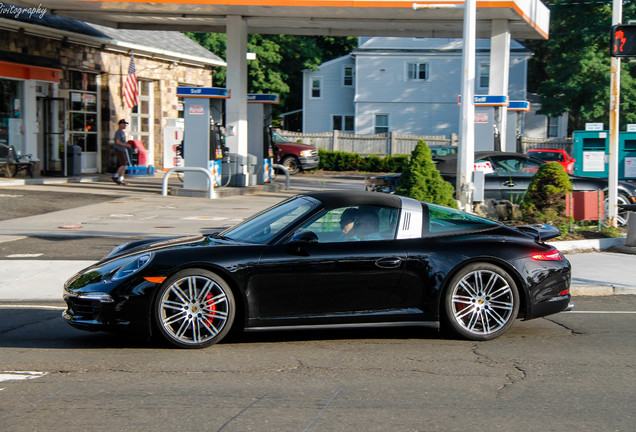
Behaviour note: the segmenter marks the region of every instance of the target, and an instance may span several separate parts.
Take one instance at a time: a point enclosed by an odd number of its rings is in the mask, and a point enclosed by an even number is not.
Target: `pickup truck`
[[[272,129],[272,141],[274,149],[274,163],[282,165],[288,170],[290,175],[296,174],[302,170],[308,170],[317,168],[319,164],[319,158],[318,151],[315,146],[293,142],[278,133]]]

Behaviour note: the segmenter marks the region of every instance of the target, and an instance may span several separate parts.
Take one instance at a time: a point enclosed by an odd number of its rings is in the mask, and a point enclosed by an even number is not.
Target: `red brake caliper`
[[[216,304],[213,304],[208,306],[208,309],[211,315],[211,317],[206,319],[207,320],[211,326],[212,324],[212,320],[214,319],[216,308]],[[206,303],[210,301],[213,297],[212,295],[208,293],[206,296]]]

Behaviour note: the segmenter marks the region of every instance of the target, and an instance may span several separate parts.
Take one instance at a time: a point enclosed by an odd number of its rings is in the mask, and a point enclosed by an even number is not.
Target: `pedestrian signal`
[[[611,57],[636,57],[636,25],[614,25],[611,30],[610,53]]]

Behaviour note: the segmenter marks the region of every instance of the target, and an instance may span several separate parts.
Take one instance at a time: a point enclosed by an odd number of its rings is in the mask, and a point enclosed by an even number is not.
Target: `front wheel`
[[[294,175],[300,172],[300,165],[299,160],[292,156],[287,156],[282,160],[281,165],[283,165],[288,171],[290,175]]]
[[[451,280],[448,288],[445,292],[444,303],[444,310],[447,323],[455,333],[470,340],[484,341],[493,339],[505,333],[513,324],[518,314],[520,301],[517,287],[514,281],[507,272],[497,266],[487,263],[474,263],[463,268]]]
[[[618,226],[626,226],[627,224],[628,211],[624,210],[619,207],[617,213],[616,221]],[[617,199],[617,205],[626,205],[631,204],[630,200],[624,195],[618,192]],[[605,198],[604,205],[605,215],[607,218],[609,207],[609,198]],[[606,195],[607,197],[607,190]]]
[[[156,299],[154,315],[160,333],[164,339],[173,345],[182,348],[202,348],[215,344],[224,338],[231,328],[236,312],[235,300],[231,290],[226,282],[219,275],[203,269],[189,269],[177,273],[166,281],[161,287]]]

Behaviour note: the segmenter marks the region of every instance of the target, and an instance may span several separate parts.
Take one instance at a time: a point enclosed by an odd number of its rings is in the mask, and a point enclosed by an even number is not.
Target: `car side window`
[[[520,176],[533,176],[538,170],[541,165],[529,159],[519,158],[493,157],[491,160],[494,172],[500,176],[507,176],[511,175]]]
[[[429,233],[434,235],[436,234],[462,232],[476,231],[488,228],[499,226],[499,224],[493,221],[446,207],[431,204],[427,204],[429,217]]]
[[[330,210],[320,215],[300,228],[297,232],[310,231],[316,234],[320,243],[363,241],[395,239],[399,210],[395,208],[371,206],[348,206]]]

